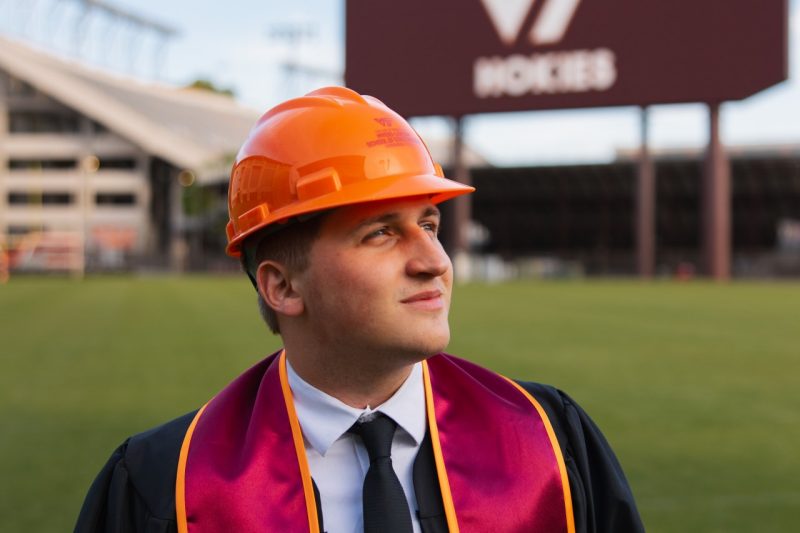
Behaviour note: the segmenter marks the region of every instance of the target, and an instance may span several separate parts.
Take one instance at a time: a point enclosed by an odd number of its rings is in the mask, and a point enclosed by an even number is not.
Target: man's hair
[[[243,267],[255,284],[258,267],[264,260],[269,260],[279,263],[292,272],[302,272],[308,267],[310,250],[319,233],[324,214],[320,214],[302,222],[289,222],[286,227],[262,236],[256,235],[249,238],[244,247],[245,252],[242,256]],[[260,314],[272,333],[279,334],[280,330],[277,314],[266,302],[258,290],[258,305]],[[252,254],[253,258],[247,257]]]

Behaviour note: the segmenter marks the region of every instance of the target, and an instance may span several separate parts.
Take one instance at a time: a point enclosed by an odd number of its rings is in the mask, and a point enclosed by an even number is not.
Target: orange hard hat
[[[230,179],[228,200],[229,214],[227,255],[240,258],[243,240],[270,225],[287,222],[296,217],[340,206],[380,200],[429,195],[434,204],[473,191],[473,188],[445,178],[440,165],[436,164],[419,136],[403,118],[378,100],[342,87],[327,87],[285,102],[266,112],[257,122],[237,155]]]

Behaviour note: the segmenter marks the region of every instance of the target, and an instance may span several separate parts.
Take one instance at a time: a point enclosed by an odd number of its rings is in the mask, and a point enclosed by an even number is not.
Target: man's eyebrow
[[[434,216],[441,218],[441,213],[438,207],[432,205],[427,208],[423,214],[423,217]]]

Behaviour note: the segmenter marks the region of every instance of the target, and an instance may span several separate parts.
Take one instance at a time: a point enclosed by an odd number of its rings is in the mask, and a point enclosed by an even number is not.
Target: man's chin
[[[438,339],[430,339],[429,337],[421,348],[420,353],[424,354],[424,359],[442,352],[448,347],[450,337],[449,333]]]

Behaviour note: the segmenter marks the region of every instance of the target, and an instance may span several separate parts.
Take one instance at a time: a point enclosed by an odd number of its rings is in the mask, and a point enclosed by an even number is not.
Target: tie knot
[[[367,451],[371,462],[381,458],[386,458],[391,456],[391,449],[393,437],[397,426],[396,422],[387,416],[378,412],[375,416],[367,421],[360,421],[355,423],[352,430],[356,434],[360,435]]]

